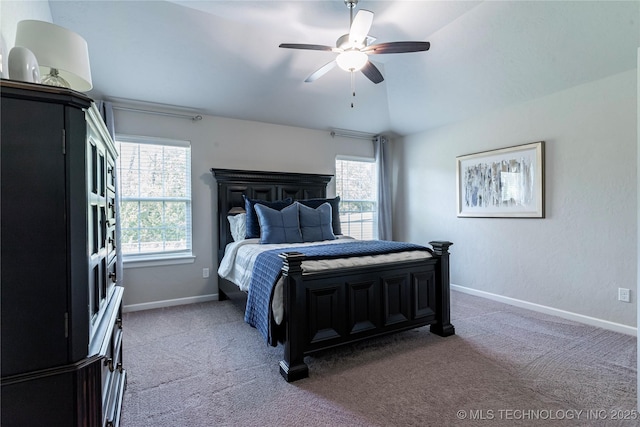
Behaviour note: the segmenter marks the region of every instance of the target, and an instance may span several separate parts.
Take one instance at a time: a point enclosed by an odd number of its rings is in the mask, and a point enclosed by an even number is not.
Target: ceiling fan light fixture
[[[336,58],[315,71],[303,81],[312,82],[322,76],[337,65],[341,69],[351,73],[352,85],[353,90],[354,73],[360,71],[368,79],[376,85],[385,80],[376,65],[368,59],[369,55],[392,54],[427,51],[430,46],[429,42],[421,41],[399,41],[374,44],[376,39],[368,34],[373,22],[373,12],[362,9],[354,16],[353,11],[359,0],[343,0],[350,12],[350,26],[349,33],[338,38],[335,48],[327,45],[288,43],[283,43],[278,46],[282,48],[327,51],[339,53]]]
[[[337,65],[342,69],[346,71],[352,71],[350,72],[358,71],[364,67],[368,61],[368,57],[367,54],[358,50],[349,50],[340,53],[336,58]]]

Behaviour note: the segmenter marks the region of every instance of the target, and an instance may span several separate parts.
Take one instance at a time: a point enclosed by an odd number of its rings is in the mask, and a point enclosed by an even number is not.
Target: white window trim
[[[179,140],[156,137],[148,136],[131,135],[123,134],[116,134],[115,141],[134,143],[142,144],[159,145],[164,145],[182,147],[191,147],[191,142],[184,140]]]
[[[136,268],[194,263],[196,257],[191,250],[179,253],[141,254],[122,254],[123,269]],[[187,147],[191,148],[191,141],[185,140],[178,140],[158,137],[123,134],[115,134],[115,141],[131,143],[174,146],[179,147]],[[193,226],[191,229],[191,243],[193,246]],[[193,195],[191,194],[190,202],[193,209]],[[193,210],[191,213],[191,221],[193,221]],[[194,177],[191,173],[191,181]],[[190,187],[192,193],[192,181]]]
[[[335,160],[346,161],[351,161],[367,163],[376,163],[376,159],[371,157],[361,156],[340,155],[336,155]],[[375,218],[373,230],[373,235],[376,240],[378,237],[377,223],[378,219]],[[336,175],[336,171],[334,169],[334,179],[333,177],[334,184],[334,188],[336,195],[338,192],[335,175]],[[377,196],[374,202],[378,203]],[[374,215],[377,216],[374,211]],[[336,163],[334,160],[334,165]]]
[[[375,163],[376,159],[372,157],[351,156],[345,155],[336,155],[336,160],[350,161],[354,161],[371,163]]]
[[[133,268],[151,267],[184,264],[190,264],[195,262],[196,256],[186,253],[182,254],[166,254],[151,256],[153,255],[137,255],[123,256],[123,265],[124,269]]]

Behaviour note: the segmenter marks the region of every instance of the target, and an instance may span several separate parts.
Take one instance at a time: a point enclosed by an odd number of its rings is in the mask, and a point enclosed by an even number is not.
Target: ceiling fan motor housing
[[[358,2],[358,0],[344,0],[345,5],[349,8],[351,9],[355,8]]]
[[[345,34],[343,35],[337,39],[336,43],[336,47],[342,49],[346,49],[354,47],[349,45],[349,34]]]

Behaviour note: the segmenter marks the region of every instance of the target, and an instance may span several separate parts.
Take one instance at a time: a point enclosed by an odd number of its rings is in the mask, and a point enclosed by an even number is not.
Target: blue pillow
[[[302,204],[298,204],[300,223],[300,227],[302,234],[303,242],[310,242],[336,239],[332,227],[332,206],[328,203],[324,203],[314,209],[306,206]]]
[[[286,207],[281,210],[273,209],[261,204],[256,204],[255,209],[260,225],[260,243],[264,244],[287,243],[302,243],[303,241],[299,225],[298,208],[298,204],[294,204]]]
[[[246,219],[246,238],[260,238],[260,227],[254,206],[259,204],[278,210],[278,211],[292,204],[294,199],[288,198],[282,200],[272,201],[268,201],[248,198],[243,195],[245,202],[245,210],[247,214]]]
[[[305,206],[312,208],[316,208],[325,203],[330,203],[332,210],[332,224],[333,234],[337,236],[342,234],[341,227],[339,211],[340,195],[332,199],[321,198],[298,200],[299,203]]]

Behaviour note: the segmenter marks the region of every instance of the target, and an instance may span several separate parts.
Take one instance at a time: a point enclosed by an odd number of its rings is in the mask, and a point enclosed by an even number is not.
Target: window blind
[[[192,245],[191,194],[191,150],[189,142],[140,137],[116,136],[119,151],[118,166],[120,189],[120,210],[122,233],[121,240],[122,252],[125,257],[177,254],[191,254]]]

